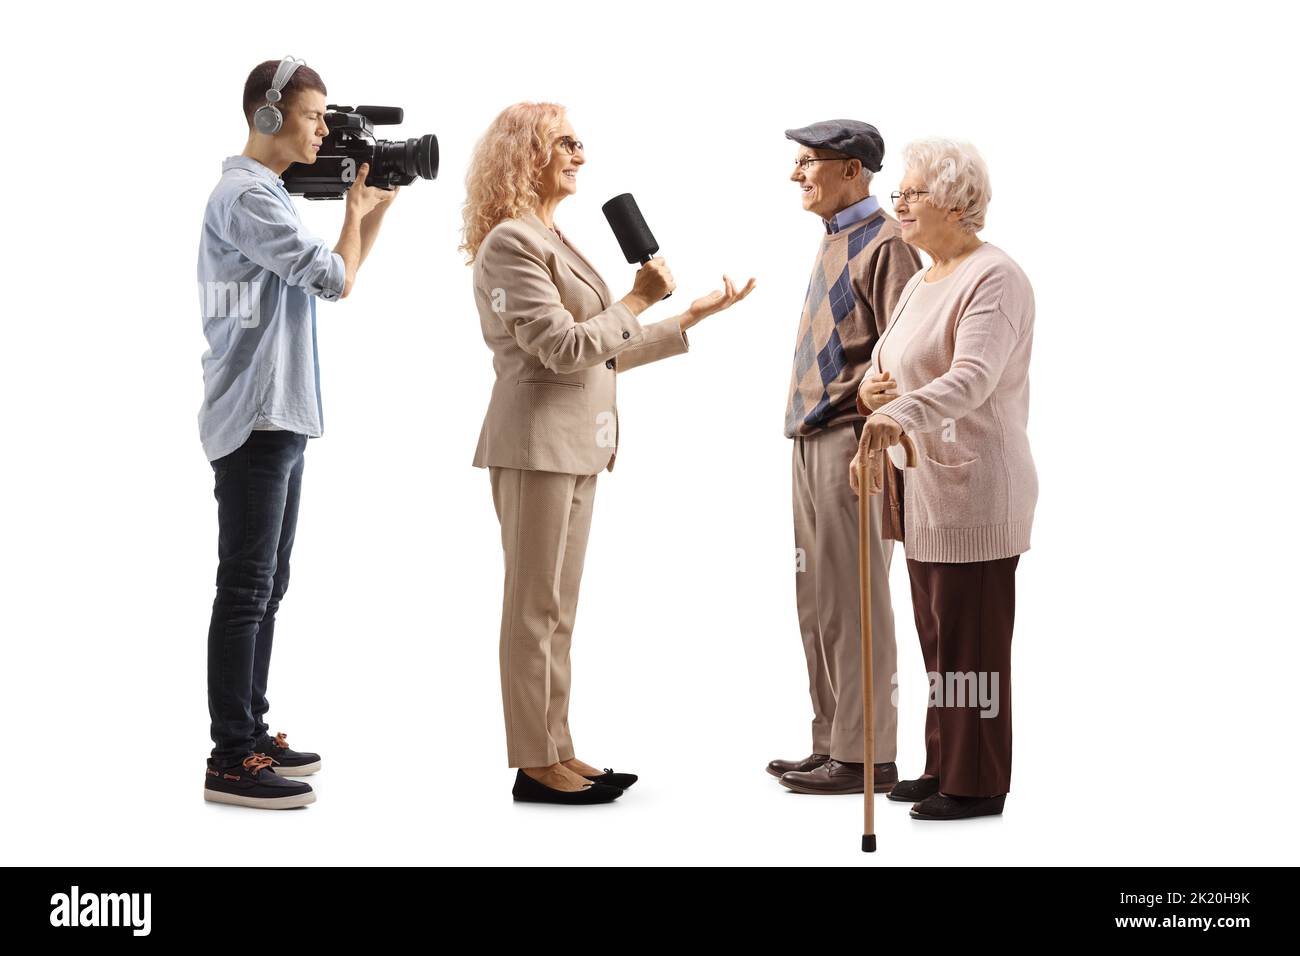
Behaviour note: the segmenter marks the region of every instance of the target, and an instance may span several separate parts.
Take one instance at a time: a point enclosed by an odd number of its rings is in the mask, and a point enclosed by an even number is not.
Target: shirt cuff
[[[346,277],[346,271],[343,259],[338,253],[330,252],[330,263],[317,295],[325,301],[333,301],[340,298],[344,288]]]

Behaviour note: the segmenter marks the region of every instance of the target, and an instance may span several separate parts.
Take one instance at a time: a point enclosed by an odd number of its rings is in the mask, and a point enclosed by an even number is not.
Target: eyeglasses
[[[846,161],[853,157],[829,157],[821,158],[803,157],[797,160],[795,164],[801,171],[806,172],[811,165],[818,162],[829,161]]]
[[[570,156],[574,155],[580,151],[584,151],[584,144],[580,141],[568,136],[563,136],[557,141],[556,145]]]
[[[900,198],[905,200],[909,204],[914,203],[921,196],[930,194],[928,190],[923,190],[909,189],[902,192],[894,191],[891,195],[891,199],[894,205],[898,205]]]

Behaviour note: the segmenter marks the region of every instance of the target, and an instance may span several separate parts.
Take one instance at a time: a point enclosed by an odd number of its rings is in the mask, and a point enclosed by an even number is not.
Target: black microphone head
[[[631,193],[623,193],[603,204],[602,209],[619,243],[628,263],[645,263],[660,249],[643,217]]]

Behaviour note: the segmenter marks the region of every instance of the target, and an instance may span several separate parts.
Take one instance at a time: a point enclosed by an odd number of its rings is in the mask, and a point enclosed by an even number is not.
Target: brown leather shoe
[[[845,794],[864,793],[863,763],[848,763],[830,759],[820,767],[808,772],[789,772],[782,776],[780,783],[795,792],[810,794]],[[897,769],[894,762],[874,765],[874,792],[888,792],[898,780]]]
[[[766,771],[778,779],[788,772],[805,772],[813,770],[823,765],[830,759],[829,755],[813,753],[809,756],[800,760],[773,760],[767,766]]]

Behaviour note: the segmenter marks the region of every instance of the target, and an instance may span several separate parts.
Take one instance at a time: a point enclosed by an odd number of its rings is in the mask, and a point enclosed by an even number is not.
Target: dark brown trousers
[[[1015,598],[1014,577],[1019,555],[997,560],[962,563],[907,561],[915,619],[927,674],[931,683],[926,722],[926,774],[939,776],[941,792],[956,796],[993,796],[1009,792],[1012,754],[1011,651]]]

